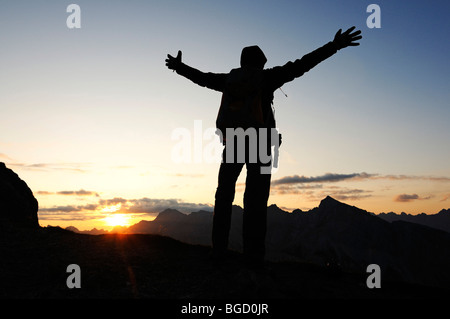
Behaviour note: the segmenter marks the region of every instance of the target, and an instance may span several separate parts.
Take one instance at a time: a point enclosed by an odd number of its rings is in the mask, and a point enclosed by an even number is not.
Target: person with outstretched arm
[[[262,169],[271,164],[271,157],[267,160],[252,157],[252,150],[256,150],[259,155],[262,147],[271,156],[271,145],[279,146],[281,139],[275,141],[272,134],[262,131],[276,129],[274,114],[272,107],[275,91],[284,84],[301,76],[342,49],[351,46],[358,46],[362,32],[352,27],[345,31],[339,30],[332,41],[294,61],[289,61],[285,65],[264,69],[267,60],[262,50],[256,45],[243,48],[240,61],[241,67],[232,70],[228,73],[219,73],[203,72],[182,62],[182,52],[178,51],[177,57],[167,54],[166,66],[170,69],[199,85],[222,93],[222,98],[216,121],[216,125],[221,135],[224,146],[223,158],[219,170],[213,219],[212,242],[212,256],[217,265],[221,265],[226,257],[231,220],[232,204],[234,200],[236,182],[245,163],[247,171],[244,199],[243,230],[243,254],[246,265],[258,268],[264,266],[266,227],[267,229],[267,206],[270,190],[271,174]],[[241,149],[237,149],[239,142],[235,140],[238,135],[227,136],[228,129],[236,130],[240,128],[244,130],[255,129],[257,140],[245,137],[243,161],[238,158]],[[232,153],[235,156],[225,156]]]

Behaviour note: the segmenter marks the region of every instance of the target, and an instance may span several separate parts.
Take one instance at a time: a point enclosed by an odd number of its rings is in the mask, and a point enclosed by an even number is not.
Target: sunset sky
[[[306,210],[317,206],[326,195],[374,213],[397,212],[434,214],[450,206],[450,81],[449,2],[444,0],[422,1],[349,1],[248,1],[180,1],[101,1],[1,0],[0,8],[0,160],[26,181],[39,202],[39,220],[41,225],[75,226],[82,230],[97,227],[107,229],[124,220],[114,220],[108,215],[121,213],[130,223],[153,219],[157,213],[168,207],[187,213],[201,209],[212,210],[219,163],[204,160],[178,164],[172,153],[179,141],[172,138],[177,129],[187,130],[196,139],[195,123],[201,123],[201,133],[214,126],[220,100],[220,93],[200,87],[167,69],[164,63],[167,54],[182,50],[184,62],[203,71],[224,73],[238,66],[242,47],[258,44],[266,54],[268,68],[294,60],[332,40],[337,30],[355,26],[362,31],[361,46],[345,48],[300,78],[281,87],[288,97],[279,90],[275,92],[274,108],[278,127],[283,135],[279,168],[273,176],[270,203],[290,211],[297,208]],[[371,29],[366,26],[367,5],[377,3],[381,10],[381,29]],[[81,29],[68,29],[66,7],[73,2],[81,7]],[[239,178],[235,203],[242,206],[244,170]],[[212,145],[213,140],[204,140],[202,146]]]

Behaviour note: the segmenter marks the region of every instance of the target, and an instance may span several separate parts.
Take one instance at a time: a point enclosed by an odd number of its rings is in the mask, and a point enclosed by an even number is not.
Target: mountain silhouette
[[[388,213],[383,213],[376,215],[379,217],[390,222],[395,221],[403,221],[415,223],[450,232],[450,209],[442,209],[439,213],[435,214],[427,214],[423,213],[415,215],[408,214],[404,213],[398,214],[392,212]]]
[[[333,269],[363,273],[369,264],[378,264],[383,270],[384,278],[412,283],[446,287],[450,285],[450,276],[448,272],[450,268],[450,233],[419,224],[399,220],[390,222],[371,213],[338,201],[328,196],[320,202],[319,206],[308,211],[295,210],[290,213],[282,210],[275,205],[268,206],[268,226],[266,240],[267,258],[272,261],[289,261],[306,262]],[[190,244],[210,246],[212,213],[204,211],[195,212],[188,215],[171,209],[162,212],[152,221],[142,221],[121,231],[128,233],[155,234],[170,237]],[[238,252],[242,251],[242,207],[233,206],[232,225],[230,235],[230,249]]]
[[[242,246],[242,208],[234,205],[230,241],[231,251],[227,262],[219,269],[209,260],[212,213],[204,211],[195,212],[188,215],[172,209],[163,210],[154,221],[144,221],[129,227],[116,228],[113,232],[102,234],[103,230],[92,230],[87,234],[79,234],[74,226],[66,230],[59,227],[40,227],[37,221],[37,202],[25,182],[10,170],[0,167],[3,196],[8,192],[14,200],[8,203],[8,211],[2,210],[0,225],[0,298],[122,298],[165,299],[260,299],[362,298],[446,298],[450,297],[449,282],[449,233],[422,225],[401,221],[388,222],[370,213],[327,197],[315,208],[306,212],[299,210],[289,213],[273,205],[268,208],[267,250],[269,258],[266,271],[258,273],[243,266],[240,250]],[[366,266],[377,263],[382,271],[382,289],[369,289],[366,284],[367,275]],[[68,265],[78,265],[81,270],[81,289],[70,289],[67,285]],[[287,301],[287,306],[297,304]]]

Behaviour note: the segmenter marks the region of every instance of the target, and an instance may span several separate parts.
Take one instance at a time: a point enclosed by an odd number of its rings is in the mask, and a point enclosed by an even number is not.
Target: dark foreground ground
[[[426,287],[383,281],[381,289],[369,289],[366,285],[367,274],[351,274],[303,263],[267,263],[268,269],[262,272],[256,272],[245,268],[241,263],[240,254],[236,253],[230,255],[230,261],[220,269],[215,268],[209,259],[209,247],[188,245],[170,238],[152,235],[101,235],[95,236],[78,234],[57,228],[42,228],[36,231],[3,231],[0,235],[0,298],[5,299],[148,299],[152,301],[176,300],[182,304],[219,300],[255,302],[267,300],[277,300],[300,306],[314,299],[340,300],[349,299],[370,300],[395,299],[441,299],[450,300],[450,291],[440,288]],[[69,264],[78,264],[81,270],[81,288],[69,289],[65,281],[71,274],[66,271]]]

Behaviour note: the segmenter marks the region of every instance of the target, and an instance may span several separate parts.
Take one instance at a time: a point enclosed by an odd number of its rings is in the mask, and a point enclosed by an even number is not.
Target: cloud
[[[359,200],[365,198],[371,197],[372,195],[371,196],[372,191],[369,191],[361,189],[343,189],[341,190],[333,191],[329,193],[329,197],[330,196],[338,200],[344,201],[345,200]]]
[[[182,212],[189,213],[193,211],[204,210],[212,211],[213,206],[209,204],[193,203],[187,202],[177,199],[160,199],[142,198],[138,199],[129,200],[130,205],[128,207],[128,211],[134,213],[158,213],[168,208],[174,209],[178,210]]]
[[[118,197],[110,199],[101,199],[97,201],[99,203],[83,205],[73,205],[46,207],[39,208],[39,218],[45,220],[53,219],[54,220],[84,220],[100,218],[104,218],[107,213],[101,209],[120,204],[120,213],[139,214],[147,214],[152,215],[157,214],[166,209],[169,208],[178,210],[184,213],[190,213],[194,211],[204,210],[209,211],[213,211],[213,205],[208,204],[185,202],[179,199],[153,199],[149,198],[133,199],[126,199]]]
[[[298,195],[302,194],[307,190],[315,189],[319,189],[323,188],[323,184],[313,184],[309,185],[299,184],[280,184],[276,185],[271,186],[271,194],[274,195],[280,194],[278,195],[294,194]],[[244,187],[243,190],[245,189]]]
[[[38,212],[39,220],[44,220],[75,221],[82,221],[95,219],[104,218],[104,214],[97,213],[97,209],[100,207],[96,204],[89,204],[85,205],[77,205],[55,206],[46,208],[44,207],[40,207]]]
[[[426,200],[432,198],[432,196],[422,197],[421,197],[417,194],[402,194],[395,196],[393,200],[396,202],[410,202],[416,200]]]
[[[367,180],[378,176],[378,174],[369,174],[365,172],[360,173],[345,174],[327,173],[322,175],[309,177],[296,175],[283,177],[272,182],[271,195],[300,195],[309,200],[316,201],[328,196],[332,196],[338,200],[358,200],[372,196],[372,191],[369,191],[361,189],[348,189],[332,185],[327,187],[327,183],[335,183],[343,181]]]
[[[54,206],[50,208],[39,208],[39,213],[70,213],[84,211],[95,211],[99,206],[96,204],[89,204],[85,205],[74,205],[58,206]]]
[[[77,191],[62,191],[56,192],[42,191],[38,191],[37,190],[36,195],[54,195],[73,196],[91,196],[100,197],[100,196],[97,192],[91,191],[87,191],[83,189],[81,189]]]
[[[48,172],[55,171],[68,171],[80,173],[85,173],[89,171],[85,168],[91,164],[89,163],[41,163],[29,164],[19,163],[9,163],[8,165],[16,168],[28,170]]]
[[[395,202],[409,202],[420,198],[419,197],[417,194],[399,194],[401,195],[397,195],[394,199]]]
[[[318,201],[322,199],[327,196],[330,196],[338,200],[344,201],[345,200],[358,200],[374,196],[373,195],[371,190],[343,188],[339,186],[332,185],[326,186],[326,184],[316,184],[313,183],[309,184],[280,184],[274,185],[271,189],[271,195],[297,195],[311,201]]]
[[[82,189],[78,191],[60,191],[55,194],[62,195],[68,195],[85,196],[94,196],[99,197],[99,194],[95,192],[91,191],[87,191]]]
[[[327,173],[323,175],[310,177],[295,175],[291,176],[287,176],[273,181],[271,185],[290,184],[299,184],[319,182],[336,182],[353,179],[367,179],[372,177],[377,174],[368,174],[364,172],[363,173],[343,174]]]
[[[439,182],[450,182],[450,177],[442,176],[427,176],[407,175],[377,175],[371,178],[375,179],[379,179],[396,180],[423,180]]]
[[[450,182],[450,177],[442,176],[427,176],[405,175],[390,175],[370,174],[363,172],[362,173],[344,174],[331,173],[327,173],[323,175],[306,177],[308,176],[301,176],[297,175],[287,176],[272,181],[272,185],[291,184],[321,183],[333,182],[337,182],[349,180],[366,180],[371,179],[376,180],[381,179],[397,181],[408,180],[424,180],[438,182]]]
[[[103,206],[108,206],[120,204],[124,204],[128,202],[128,200],[122,198],[116,197],[112,199],[103,199],[99,200],[99,204]]]
[[[67,205],[65,206],[54,206],[50,208],[39,208],[39,213],[60,213],[77,212],[83,210],[78,206]]]
[[[55,194],[54,192],[44,191],[37,191],[36,194],[39,195],[51,195]]]
[[[81,189],[77,191],[60,191],[56,192],[42,191],[37,191],[36,194],[39,195],[62,195],[67,196],[71,195],[76,196],[92,196],[99,197],[100,195],[96,192],[92,191],[88,191]]]
[[[320,191],[312,191],[305,193],[306,197],[310,200],[317,201],[321,200],[327,196],[330,196],[338,200],[342,201],[355,200],[359,200],[373,196],[372,193],[373,191],[361,189],[355,189],[343,188],[334,186]]]

